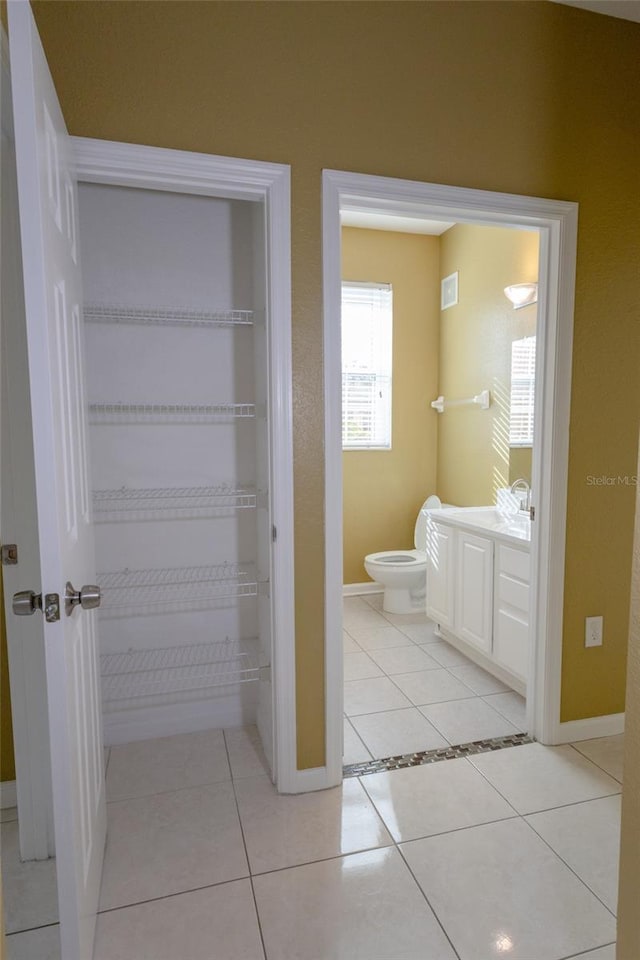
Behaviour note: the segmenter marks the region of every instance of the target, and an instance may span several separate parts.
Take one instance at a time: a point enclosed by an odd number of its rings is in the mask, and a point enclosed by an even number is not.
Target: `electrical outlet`
[[[587,617],[585,623],[585,647],[601,646],[603,642],[603,616],[596,616],[594,617]]]

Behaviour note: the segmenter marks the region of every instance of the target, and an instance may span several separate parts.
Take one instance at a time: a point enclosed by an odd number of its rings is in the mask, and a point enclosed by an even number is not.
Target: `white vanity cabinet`
[[[529,541],[521,537],[522,518],[513,525],[520,531],[514,535],[500,528],[506,525],[496,522],[495,511],[478,509],[466,516],[463,508],[430,515],[427,528],[427,615],[439,625],[443,637],[485,668],[520,692],[525,693],[529,655],[529,594],[530,564]]]
[[[498,663],[525,681],[528,669],[529,647],[529,601],[530,555],[528,551],[517,549],[502,543],[496,543],[494,594],[494,609],[493,656]]]
[[[457,573],[455,595],[455,627],[458,634],[465,640],[487,653],[492,652],[493,601],[493,562],[494,544],[491,539],[460,530],[457,534]]]
[[[427,572],[427,615],[442,626],[453,629],[455,616],[454,600],[455,566],[455,540],[458,532],[448,526],[429,520],[428,527]]]

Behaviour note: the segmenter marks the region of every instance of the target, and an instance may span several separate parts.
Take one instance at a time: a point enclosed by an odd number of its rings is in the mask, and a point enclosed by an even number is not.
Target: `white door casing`
[[[90,513],[83,355],[82,298],[77,239],[77,190],[71,145],[29,4],[23,0],[9,3],[9,29],[30,384],[41,569],[41,583],[21,586],[45,594],[57,594],[60,599],[60,619],[45,624],[45,650],[61,944],[64,960],[87,960],[92,951],[106,830],[106,812],[95,612],[78,608],[68,617],[64,609],[65,584],[69,580],[77,589],[95,580],[93,536]]]
[[[528,730],[543,743],[564,742],[560,721],[560,699],[568,463],[568,449],[578,205],[574,203],[325,169],[323,173],[323,288],[324,314],[325,475],[325,736],[327,747],[325,786],[340,782],[342,774],[342,518],[340,304],[341,265],[340,210],[393,213],[411,217],[539,230],[540,240],[536,382],[535,443],[532,484],[535,497],[536,520],[532,546],[532,595],[535,599],[530,612],[529,636],[538,640],[529,643]]]
[[[258,723],[275,784],[280,793],[294,793],[317,788],[297,766],[295,703],[293,500],[290,241],[290,168],[285,165],[139,145],[72,137],[77,176],[80,181],[251,201],[262,207],[255,219],[255,254],[261,258],[264,247],[264,278],[263,291],[256,290],[256,308],[265,307],[265,332],[258,332],[255,345],[267,351],[267,378],[258,389],[265,394],[269,420],[259,442],[269,445],[268,472],[259,478],[259,484],[269,484],[269,522],[275,530],[275,539],[260,540],[261,570],[270,567],[271,622],[266,625],[266,604],[261,602],[262,626],[271,627],[271,652],[261,645]],[[261,524],[263,533],[272,528]]]

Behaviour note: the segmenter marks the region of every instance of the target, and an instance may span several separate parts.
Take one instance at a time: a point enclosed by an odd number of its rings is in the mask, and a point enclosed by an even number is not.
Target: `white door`
[[[64,960],[87,960],[91,957],[106,832],[106,818],[98,671],[94,612],[79,606],[65,612],[66,582],[78,589],[95,578],[87,464],[80,274],[77,244],[77,194],[69,139],[30,8],[26,0],[9,3],[9,29],[19,198],[35,466],[41,582],[22,586],[41,594],[45,621],[45,646],[61,944]],[[59,597],[59,616],[56,620],[55,597]]]

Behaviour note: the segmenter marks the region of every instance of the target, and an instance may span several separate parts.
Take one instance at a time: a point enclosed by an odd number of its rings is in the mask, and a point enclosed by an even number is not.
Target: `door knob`
[[[12,602],[12,609],[14,614],[18,616],[28,616],[33,614],[38,610],[42,610],[42,595],[30,590],[17,592],[13,595]]]
[[[72,584],[68,581],[65,590],[65,612],[67,616],[71,616],[75,607],[79,605],[86,610],[93,609],[99,607],[101,600],[101,591],[99,586],[93,585],[85,585],[77,592]]]

